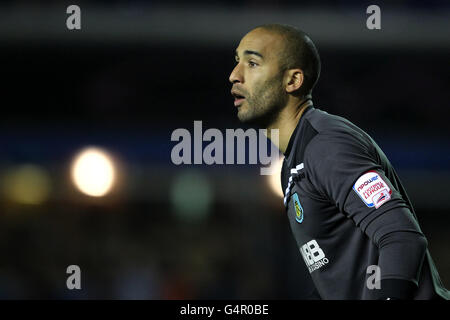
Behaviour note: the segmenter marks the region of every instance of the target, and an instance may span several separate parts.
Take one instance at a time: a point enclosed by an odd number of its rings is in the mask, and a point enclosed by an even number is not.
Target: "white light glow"
[[[76,157],[73,163],[71,172],[73,181],[75,185],[82,193],[95,197],[100,197],[105,195],[112,189],[115,179],[115,169],[114,164],[110,156],[104,151],[98,148],[91,147],[83,150]]]
[[[271,170],[273,169],[275,173],[271,175],[267,175],[267,182],[271,191],[278,197],[283,198],[284,195],[281,186],[281,171],[283,163],[284,157],[280,157],[278,161],[274,163],[271,164]]]

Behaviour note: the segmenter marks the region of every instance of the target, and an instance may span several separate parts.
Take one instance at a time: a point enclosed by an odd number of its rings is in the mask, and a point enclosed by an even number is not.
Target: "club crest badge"
[[[297,193],[294,193],[293,196],[293,203],[296,215],[295,218],[298,223],[302,223],[304,218],[304,215],[303,208],[300,203]]]

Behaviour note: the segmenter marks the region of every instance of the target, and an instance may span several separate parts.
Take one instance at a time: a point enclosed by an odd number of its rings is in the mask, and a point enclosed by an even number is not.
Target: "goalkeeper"
[[[236,65],[229,77],[239,120],[262,128],[279,130],[279,148],[285,155],[282,171],[282,186],[285,194],[284,202],[291,229],[305,263],[304,271],[310,275],[311,294],[304,298],[327,299],[449,299],[449,293],[442,284],[434,263],[427,248],[427,240],[421,230],[411,202],[395,171],[386,156],[369,135],[346,119],[329,114],[313,107],[311,94],[320,73],[320,60],[316,47],[307,35],[293,27],[282,25],[263,25],[251,31],[242,38],[236,50]]]

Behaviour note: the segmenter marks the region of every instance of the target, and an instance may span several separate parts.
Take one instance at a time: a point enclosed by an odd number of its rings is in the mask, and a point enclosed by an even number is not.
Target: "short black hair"
[[[278,34],[283,37],[285,46],[283,51],[280,55],[280,60],[282,71],[295,68],[299,68],[303,70],[305,78],[304,85],[300,88],[299,93],[305,96],[310,95],[319,78],[321,69],[321,63],[318,51],[315,45],[309,36],[301,30],[293,26],[282,24],[265,24],[257,27],[256,29],[261,28]]]

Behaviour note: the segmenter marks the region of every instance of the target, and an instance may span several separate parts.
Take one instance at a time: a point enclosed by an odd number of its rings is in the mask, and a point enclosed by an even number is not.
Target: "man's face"
[[[236,51],[236,58],[237,64],[230,75],[229,79],[233,86],[231,91],[233,96],[235,97],[234,104],[238,109],[238,117],[240,121],[254,123],[263,127],[268,127],[287,102],[287,94],[284,87],[284,73],[280,68],[280,56],[284,46],[282,38],[278,35],[262,29],[254,29],[245,36],[242,39]]]

